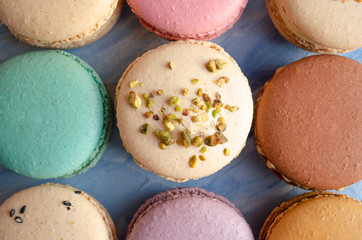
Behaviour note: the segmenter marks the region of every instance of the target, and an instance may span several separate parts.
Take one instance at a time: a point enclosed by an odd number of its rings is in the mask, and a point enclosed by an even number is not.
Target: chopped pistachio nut
[[[187,95],[189,90],[187,89],[189,88],[185,88],[184,90],[183,88],[183,96],[186,96]]]
[[[128,96],[128,101],[131,106],[132,107],[138,109],[140,108],[142,102],[140,98],[138,96],[136,92],[132,91],[131,91]]]
[[[176,106],[175,109],[176,112],[181,112],[182,111],[182,107],[180,106]]]
[[[175,120],[180,124],[182,124],[183,120],[182,118],[179,118]]]
[[[193,155],[189,160],[189,166],[192,168],[194,168],[197,162],[197,158],[196,155]]]
[[[166,144],[165,144],[161,142],[159,145],[162,150],[166,150],[167,147]]]
[[[142,96],[143,99],[147,100],[148,99],[148,95],[145,93],[143,93]]]
[[[207,70],[210,72],[215,73],[216,68],[216,64],[215,60],[210,60],[206,65]]]
[[[230,154],[230,149],[226,148],[223,150],[225,156],[229,156]]]
[[[218,113],[217,109],[216,109],[212,111],[212,114],[213,118],[217,118],[216,117]]]
[[[216,134],[212,135],[211,135],[207,137],[204,139],[204,143],[208,146],[214,146],[218,145],[221,141],[221,137],[218,137],[214,135]]]
[[[181,133],[183,146],[186,148],[188,148],[191,144],[191,138],[188,132],[186,131],[182,131]]]
[[[215,60],[216,66],[216,68],[220,70],[227,66],[228,62],[222,59],[217,59]]]
[[[187,108],[183,109],[182,114],[182,115],[187,116],[189,115],[189,110],[190,109]]]
[[[225,123],[226,122],[224,117],[219,117],[218,120],[219,123]]]
[[[218,78],[220,79],[214,81],[214,83],[220,87],[222,87],[224,84],[229,82],[229,78],[224,76],[222,77]]]
[[[157,90],[156,94],[157,93],[159,95],[160,95],[164,94],[164,90]]]
[[[196,85],[199,81],[199,79],[194,79],[190,81],[192,82],[191,83],[194,85]]]
[[[203,91],[200,87],[197,92],[197,94],[200,98],[202,96],[203,92]]]
[[[190,110],[193,111],[195,113],[197,113],[201,110],[198,108],[194,108]]]
[[[174,64],[171,60],[169,63],[169,65],[170,69],[174,69]]]
[[[195,123],[200,121],[197,116],[192,116],[191,119],[192,122]]]
[[[178,97],[174,96],[172,96],[169,100],[169,105],[171,106],[175,106],[180,105],[180,101]]]
[[[220,123],[216,125],[217,130],[221,132],[224,132],[226,129],[227,125],[224,123]]]
[[[131,87],[129,88],[133,88],[138,84],[138,80],[133,80],[135,81],[131,81],[129,85]]]
[[[150,129],[150,125],[147,123],[146,123],[141,127],[140,132],[143,134],[148,135]]]
[[[151,111],[147,112],[145,114],[146,119],[147,118],[151,118],[153,116],[153,112]]]
[[[208,101],[209,102],[205,102],[206,105],[208,109],[211,109],[212,105],[212,103]]]
[[[220,144],[223,144],[229,141],[228,140],[221,132],[217,132],[214,134],[216,137],[220,137],[221,139]]]
[[[233,106],[227,109],[231,112],[235,112],[239,110],[239,107]]]
[[[167,116],[167,120],[169,121],[173,121],[173,120],[177,119],[177,115],[175,114],[171,114]]]
[[[139,86],[142,86],[140,87],[144,86],[144,83],[140,83]]]
[[[171,132],[163,130],[157,130],[156,133],[156,135],[161,141],[163,143],[167,146],[171,145],[175,142],[172,136]]]
[[[203,121],[207,121],[208,119],[208,117],[206,113],[199,114],[201,115],[201,120]]]
[[[217,92],[215,94],[215,98],[219,100],[221,99],[221,95]]]
[[[202,110],[206,110],[206,105],[203,105],[199,108]]]
[[[202,96],[205,102],[211,102],[211,99],[209,95],[205,93],[203,93]]]
[[[200,102],[201,101],[197,98],[194,98],[192,101],[192,103],[196,104]]]
[[[207,115],[206,113],[202,113],[195,116],[192,116],[191,119],[193,123],[199,122],[202,121],[207,121],[208,119]]]
[[[151,98],[148,98],[146,102],[146,106],[147,108],[151,108],[154,102],[155,101]]]
[[[198,136],[194,137],[191,141],[192,145],[196,147],[200,147],[202,144],[202,138]]]
[[[202,161],[205,161],[206,159],[203,155],[199,155],[199,159]]]
[[[205,153],[207,151],[207,147],[203,146],[200,150],[200,152]]]
[[[176,128],[175,127],[169,120],[165,119],[164,120],[163,122],[168,131],[172,131]]]
[[[219,100],[217,99],[215,99],[213,105],[214,108],[221,107],[223,107],[224,104]]]

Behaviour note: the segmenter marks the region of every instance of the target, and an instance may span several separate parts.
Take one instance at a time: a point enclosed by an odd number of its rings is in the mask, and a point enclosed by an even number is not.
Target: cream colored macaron
[[[34,46],[50,48],[66,49],[80,47],[95,41],[107,33],[115,24],[120,14],[123,0],[76,0],[49,1],[47,0],[0,0],[0,19],[19,40]]]
[[[219,170],[236,158],[244,146],[251,127],[253,108],[251,92],[248,82],[235,61],[219,46],[213,43],[189,40],[170,43],[159,47],[146,53],[132,63],[125,71],[117,87],[116,98],[117,124],[126,150],[131,153],[136,162],[142,167],[166,179],[181,182],[207,176]]]
[[[0,207],[0,239],[5,240],[22,239],[33,240],[38,239],[57,240],[61,239],[68,240],[80,239],[97,240],[117,240],[116,230],[112,220],[107,211],[97,200],[85,193],[68,185],[64,185],[49,183],[25,189],[13,195],[4,202]]]
[[[341,53],[350,51],[362,47],[362,29],[361,25],[362,19],[362,2],[359,0],[310,0],[266,0],[266,4],[268,9],[269,14],[275,26],[284,38],[299,47],[309,51],[321,53]]]

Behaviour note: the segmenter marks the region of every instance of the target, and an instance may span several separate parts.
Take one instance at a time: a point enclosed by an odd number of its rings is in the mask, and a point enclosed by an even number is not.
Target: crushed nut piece
[[[148,98],[146,102],[146,106],[147,108],[151,108],[154,102],[155,101],[151,98]]]
[[[202,161],[205,161],[206,159],[203,155],[199,155],[199,159]]]
[[[176,112],[181,112],[182,111],[182,107],[180,106],[176,106],[175,109]]]
[[[225,156],[229,156],[230,154],[230,149],[226,148],[223,150]]]
[[[202,138],[198,136],[194,137],[191,141],[192,145],[196,147],[200,147],[202,144]]]
[[[140,108],[142,102],[140,98],[138,96],[136,92],[132,91],[131,91],[128,96],[128,101],[131,106],[132,107],[138,109]]]
[[[220,123],[216,125],[217,130],[221,132],[224,132],[226,129],[227,125],[224,123]]]
[[[189,165],[192,169],[193,168],[195,167],[197,162],[197,158],[196,155],[193,155],[189,160]]]
[[[131,81],[129,85],[131,87],[129,88],[133,88],[138,84],[138,80],[133,80],[135,81]]]
[[[203,146],[200,150],[200,152],[205,153],[207,151],[207,147]]]
[[[144,83],[140,83],[139,86],[142,86],[140,87],[144,86]]]
[[[210,60],[206,65],[207,70],[210,72],[215,73],[216,68],[216,64],[215,60]]]
[[[163,143],[167,146],[172,145],[174,142],[174,140],[172,136],[171,132],[163,130],[157,130],[156,133],[156,135],[161,141]]]
[[[167,147],[166,144],[165,144],[161,142],[159,145],[162,150],[166,150]]]
[[[169,65],[170,69],[174,69],[174,64],[171,60],[169,63]]]
[[[171,106],[175,106],[180,105],[180,101],[178,97],[174,96],[172,96],[169,100],[169,105]]]
[[[197,92],[197,94],[200,98],[202,96],[203,92],[203,91],[200,87]]]
[[[212,101],[209,95],[205,93],[203,93],[202,96],[205,102],[211,102]]]
[[[141,127],[140,132],[143,134],[148,135],[149,134],[150,126],[148,123],[146,123]]]
[[[221,77],[217,80],[214,81],[214,83],[220,87],[222,87],[224,84],[229,82],[229,78],[225,76],[224,76],[222,77]]]
[[[216,137],[220,137],[221,139],[220,144],[223,144],[229,141],[228,140],[221,132],[217,132],[214,134]]]
[[[167,130],[172,131],[176,128],[175,127],[169,120],[165,119],[164,118],[163,122],[165,126],[167,129]]]
[[[214,108],[221,107],[223,107],[224,104],[219,100],[217,99],[215,99],[213,105]]]
[[[221,138],[216,136],[214,135],[216,134],[212,135],[211,135],[207,137],[204,139],[204,143],[208,146],[214,146],[218,145],[221,141]]]
[[[187,131],[183,131],[181,132],[182,142],[184,147],[187,148],[191,145],[191,139],[190,135]]]
[[[217,59],[215,60],[216,66],[216,68],[220,70],[227,66],[228,62],[222,59]]]
[[[148,98],[147,94],[145,93],[143,93],[142,96],[143,99],[147,100]]]
[[[153,116],[153,112],[151,111],[147,112],[145,114],[146,119],[147,118],[151,118]]]
[[[221,95],[217,92],[215,94],[215,98],[219,100],[221,99]]]
[[[167,120],[169,121],[173,121],[173,120],[177,119],[177,115],[175,114],[171,114],[167,116]]]
[[[164,90],[157,90],[156,94],[157,93],[159,95],[160,95],[164,94]]]
[[[189,88],[185,88],[183,91],[183,96],[186,96],[187,95],[189,90],[187,89]]]
[[[225,123],[226,121],[224,117],[219,117],[218,120],[219,123]]]
[[[194,85],[196,85],[199,81],[199,79],[194,79],[190,81],[192,82],[191,83]]]

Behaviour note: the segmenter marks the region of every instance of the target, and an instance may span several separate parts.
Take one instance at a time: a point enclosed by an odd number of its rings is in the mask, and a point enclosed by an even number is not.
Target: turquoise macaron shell
[[[63,51],[55,51],[49,50],[26,53],[13,57],[0,65],[0,164],[9,169],[19,174],[38,179],[42,179],[62,177],[69,177],[83,172],[95,165],[100,158],[105,148],[110,135],[112,122],[111,103],[109,96],[98,74],[87,64],[76,56]]]

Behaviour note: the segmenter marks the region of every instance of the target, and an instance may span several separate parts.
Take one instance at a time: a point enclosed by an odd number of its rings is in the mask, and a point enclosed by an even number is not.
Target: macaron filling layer
[[[107,92],[97,73],[86,63],[74,55],[61,51],[42,51],[23,54],[12,58],[0,65],[0,90],[1,94],[0,109],[0,131],[4,137],[0,139],[0,162],[3,166],[20,174],[28,177],[45,179],[45,178],[68,177],[85,171],[99,160],[104,150],[110,134],[111,122],[111,113],[110,100]]]

